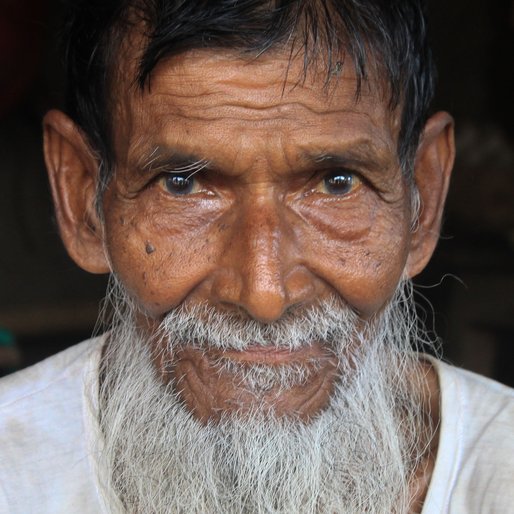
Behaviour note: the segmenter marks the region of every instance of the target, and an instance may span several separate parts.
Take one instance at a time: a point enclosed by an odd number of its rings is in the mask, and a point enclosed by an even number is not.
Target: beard
[[[433,434],[421,401],[422,374],[418,372],[419,358],[411,343],[422,337],[415,317],[410,283],[403,283],[381,313],[365,323],[337,297],[306,309],[292,309],[275,323],[264,324],[237,314],[220,312],[206,306],[182,307],[168,313],[151,342],[135,324],[137,309],[119,285],[113,284],[110,299],[114,307],[114,319],[100,369],[99,422],[103,437],[99,477],[112,495],[111,512],[150,513],[392,513],[408,512],[411,500],[413,479]],[[220,373],[229,374],[241,389],[251,392],[256,401],[239,412],[224,412],[216,419],[202,424],[182,402],[179,380],[163,380],[155,368],[155,343],[165,341],[160,350],[171,356],[184,344],[200,349],[243,350],[255,345],[294,350],[320,341],[337,361],[337,376],[327,407],[307,421],[293,416],[275,415],[268,396],[302,384],[319,369],[316,361],[281,365],[243,364],[221,358],[216,364]]]

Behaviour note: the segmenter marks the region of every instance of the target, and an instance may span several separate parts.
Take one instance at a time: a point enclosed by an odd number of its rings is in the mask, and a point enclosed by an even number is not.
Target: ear
[[[414,172],[415,184],[419,193],[420,207],[416,224],[413,230],[409,255],[406,268],[406,273],[409,279],[421,272],[429,261],[438,242],[444,205],[447,193],[455,155],[454,130],[454,123],[452,118],[448,113],[438,112],[427,121],[416,154]]]
[[[81,268],[92,273],[105,273],[110,271],[108,260],[104,251],[103,226],[95,207],[95,199],[98,168],[98,164],[89,147],[83,134],[73,121],[61,111],[53,110],[47,113],[43,120],[44,138],[44,154],[61,237],[70,256]]]

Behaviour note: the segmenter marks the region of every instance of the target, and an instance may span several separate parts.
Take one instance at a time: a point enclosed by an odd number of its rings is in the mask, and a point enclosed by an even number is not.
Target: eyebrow
[[[156,146],[150,153],[141,157],[137,161],[137,169],[144,173],[168,172],[190,174],[190,176],[204,169],[210,165],[210,161],[194,155],[184,153],[160,146]]]
[[[373,173],[381,173],[391,165],[391,160],[369,140],[364,140],[349,144],[345,147],[331,151],[323,151],[313,152],[308,150],[302,151],[300,157],[303,162],[302,168],[313,168],[322,169],[327,166],[332,166],[346,168],[366,169]],[[142,173],[157,173],[161,172],[189,174],[190,176],[212,166],[213,162],[193,153],[185,153],[170,147],[158,145],[150,152],[142,155],[136,162],[136,168]]]
[[[350,146],[347,148],[330,152],[322,152],[316,153],[306,152],[304,155],[307,161],[314,162],[318,168],[326,165],[353,168],[351,167],[364,168],[374,173],[379,173],[388,168],[391,164],[391,159],[382,154],[382,152],[376,150],[374,146],[369,142],[364,142],[359,144]]]

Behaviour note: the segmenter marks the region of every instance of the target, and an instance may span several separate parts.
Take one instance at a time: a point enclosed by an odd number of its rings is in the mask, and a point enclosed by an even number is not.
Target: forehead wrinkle
[[[290,78],[289,65],[281,65],[280,57],[261,59],[251,63],[245,61],[228,59],[221,56],[205,53],[201,55],[193,55],[187,60],[185,54],[177,63],[174,58],[165,66],[160,67],[160,73],[153,73],[151,95],[171,95],[181,99],[192,98],[196,103],[203,98],[209,99],[213,96],[219,96],[221,101],[226,98],[230,101],[237,97],[241,98],[241,105],[245,102],[252,106],[259,107],[282,103],[289,96],[293,98],[299,93],[308,96],[320,106],[320,111],[332,104],[334,99],[344,100],[354,103],[356,99],[355,93],[357,82],[354,72],[349,73],[347,67],[344,76],[339,77],[334,87],[327,89],[316,75],[300,82]],[[367,96],[374,97],[368,87],[362,91],[360,98]],[[222,68],[225,73],[219,74]]]
[[[131,97],[136,104],[131,107],[140,112],[144,118],[147,112],[153,126],[156,117],[179,116],[186,120],[211,121],[215,119],[240,120],[248,119],[254,123],[270,117],[276,120],[302,118],[302,113],[324,115],[345,116],[351,112],[372,110],[375,117],[382,118],[386,115],[383,102],[377,102],[377,98],[370,89],[364,87],[358,100],[355,96],[353,87],[343,87],[350,83],[355,84],[355,78],[351,73],[347,76],[338,78],[338,85],[327,92],[315,77],[300,85],[296,82],[291,82],[291,90],[283,95],[284,70],[280,66],[280,59],[271,61],[259,60],[252,64],[244,63],[234,68],[234,62],[207,53],[197,62],[194,56],[190,59],[183,58],[179,64],[168,60],[168,67],[161,63],[160,72],[152,75],[152,89]],[[262,77],[256,72],[263,68],[271,69],[272,73],[263,73]],[[219,66],[229,73],[228,78],[221,74]],[[255,73],[250,73],[255,66]]]
[[[372,126],[378,122],[373,116],[358,109],[358,104],[338,109],[317,108],[302,102],[278,102],[271,105],[257,105],[245,102],[232,101],[214,105],[210,103],[206,104],[182,105],[176,102],[170,104],[160,101],[152,101],[153,108],[143,111],[143,116],[148,118],[148,122],[155,126],[156,120],[161,119],[165,124],[174,123],[178,118],[188,122],[201,121],[219,121],[248,122],[258,127],[283,121],[295,121],[304,119],[309,115],[315,115],[314,119],[309,119],[309,126],[315,126],[318,119],[321,125],[327,118],[332,118],[335,126],[349,117],[356,118],[365,118]]]
[[[140,96],[136,101],[147,103],[146,112],[153,111],[151,116],[182,115],[183,118],[212,120],[217,118],[238,119],[273,117],[277,119],[290,119],[301,118],[303,114],[344,116],[351,113],[371,116],[365,111],[371,109],[375,115],[381,118],[390,114],[381,103],[377,104],[375,95],[363,93],[357,100],[349,88],[340,89],[338,93],[327,94],[318,87],[304,87],[284,96],[281,91],[256,88],[254,83],[249,82],[248,87],[213,91],[212,87],[217,84],[210,83],[201,91],[197,91],[188,84],[188,90],[183,90],[172,81],[166,81],[157,88],[152,88],[151,93]]]
[[[297,107],[303,108],[311,112],[318,114],[334,112],[334,107],[339,103],[345,102],[349,108],[357,107],[361,102],[364,106],[368,98],[374,100],[373,95],[361,95],[360,99],[356,100],[353,94],[344,89],[339,95],[325,93],[316,88],[302,88],[308,90],[298,94],[290,94],[284,95],[279,91],[275,91],[271,88],[260,88],[250,82],[247,87],[240,87],[232,89],[223,88],[218,91],[212,91],[212,83],[202,91],[196,91],[192,88],[187,91],[180,91],[180,87],[173,86],[166,88],[153,89],[150,95],[144,95],[140,100],[148,99],[151,104],[169,104],[177,108],[218,109],[224,107],[246,109],[254,111],[268,111],[272,112],[276,109],[293,109]],[[301,101],[294,98],[302,95],[307,100]]]

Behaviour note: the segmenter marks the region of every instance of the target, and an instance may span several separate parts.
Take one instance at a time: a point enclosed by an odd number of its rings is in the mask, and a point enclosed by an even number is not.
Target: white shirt
[[[96,406],[90,404],[90,398],[96,398],[98,364],[102,339],[95,339],[77,345],[32,367],[0,380],[0,514],[91,514],[110,513],[102,501],[102,484],[98,483],[94,457],[95,445],[99,441],[95,414]],[[469,372],[432,360],[438,373],[441,390],[441,428],[437,459],[422,514],[514,514],[514,390]]]

